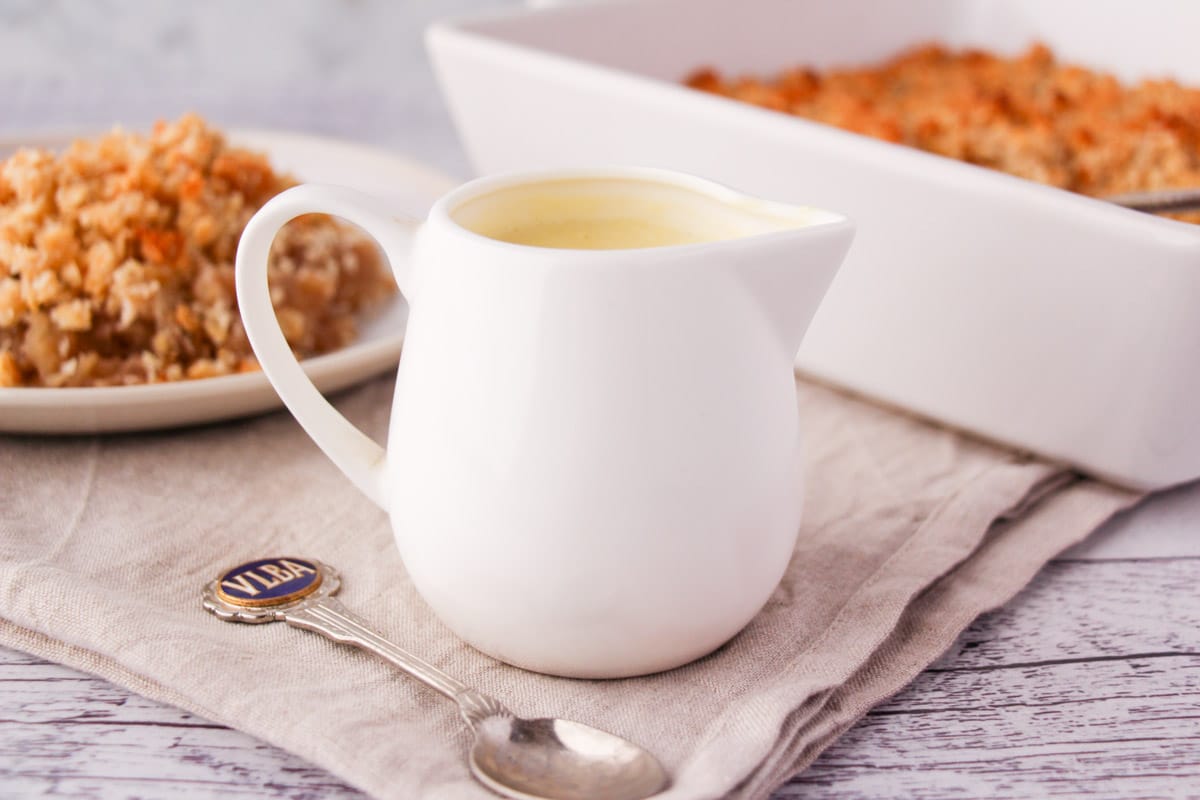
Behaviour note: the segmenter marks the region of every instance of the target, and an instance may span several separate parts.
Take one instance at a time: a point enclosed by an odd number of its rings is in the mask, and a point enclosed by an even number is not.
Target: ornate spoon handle
[[[402,648],[371,629],[361,617],[350,611],[336,598],[327,597],[309,605],[304,605],[284,613],[284,619],[289,625],[322,634],[335,641],[359,647],[388,661],[401,670],[458,703],[462,716],[472,728],[483,718],[498,715],[509,715],[507,709],[498,701],[471,688],[424,660]]]
[[[381,657],[399,669],[456,702],[464,719],[473,728],[484,718],[497,715],[511,717],[511,713],[498,701],[471,688],[374,631],[368,623],[332,596],[341,583],[336,571],[318,562],[294,558],[266,560],[241,566],[209,584],[205,591],[205,607],[219,617],[232,621],[255,623],[282,620],[295,627],[319,633],[337,642],[355,646]]]

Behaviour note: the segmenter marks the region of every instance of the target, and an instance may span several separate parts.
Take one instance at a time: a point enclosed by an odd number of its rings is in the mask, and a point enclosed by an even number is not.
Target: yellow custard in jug
[[[532,223],[492,233],[490,237],[501,241],[535,247],[569,249],[617,249],[658,247],[700,242],[710,240],[653,220],[624,217],[599,219],[571,219]]]
[[[549,181],[506,188],[467,201],[451,212],[452,219],[475,233],[499,241],[532,247],[585,250],[602,250],[648,248],[712,242],[796,227],[804,222],[786,218],[774,219],[723,204],[708,196],[680,186],[647,181],[598,177]]]

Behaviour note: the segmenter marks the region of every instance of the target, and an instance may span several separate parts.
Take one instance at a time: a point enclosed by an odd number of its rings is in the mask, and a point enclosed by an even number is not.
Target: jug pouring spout
[[[794,226],[740,240],[733,244],[742,250],[737,259],[738,278],[761,307],[783,347],[794,357],[809,326],[848,250],[854,235],[854,225],[848,218],[823,210],[784,206],[795,220]],[[777,219],[781,216],[778,204],[764,204],[772,207],[772,215]]]

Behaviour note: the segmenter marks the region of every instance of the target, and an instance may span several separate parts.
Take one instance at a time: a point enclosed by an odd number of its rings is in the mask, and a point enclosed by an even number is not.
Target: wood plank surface
[[[1091,796],[1121,798],[1200,796],[1200,558],[1067,561],[1051,563],[1031,586],[1006,607],[977,621],[961,636],[955,646],[902,693],[873,711],[777,795],[782,798],[1018,798]]]
[[[273,797],[327,799],[363,796],[320,769],[252,737],[133,694],[100,679],[11,650],[0,648],[0,796],[7,798],[46,796],[77,798],[154,798]]]
[[[776,798],[1028,798],[1090,795],[1115,798],[1200,797],[1200,556],[1090,560],[1068,559],[1054,562],[1010,605],[972,624],[948,653],[898,696],[870,713],[805,772],[777,792]],[[250,737],[128,693],[104,681],[12,651],[0,650],[0,797],[13,798],[46,795],[76,798],[177,797],[282,797],[321,800],[361,796],[326,772]]]

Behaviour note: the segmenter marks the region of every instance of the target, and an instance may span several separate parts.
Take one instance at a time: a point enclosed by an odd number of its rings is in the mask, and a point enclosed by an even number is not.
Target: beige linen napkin
[[[524,715],[560,715],[613,731],[652,748],[674,776],[670,798],[761,798],[806,764],[871,706],[899,689],[945,650],[973,617],[1006,601],[1049,559],[1137,497],[812,384],[799,382],[800,406],[810,441],[806,517],[791,566],[764,611],[740,635],[712,656],[665,674],[617,681],[583,681],[548,677],[508,667],[463,645],[432,616],[406,578],[384,516],[344,480],[285,413],[187,432],[88,439],[0,438],[0,642],[82,669],[292,750],[380,798],[491,798],[470,779],[465,760],[470,738],[453,704],[370,656],[281,624],[251,626],[222,623],[200,609],[199,590],[223,566],[280,553],[316,557],[342,570],[344,602],[393,639]],[[338,406],[367,431],[382,438],[393,383],[381,379],[341,398]]]

